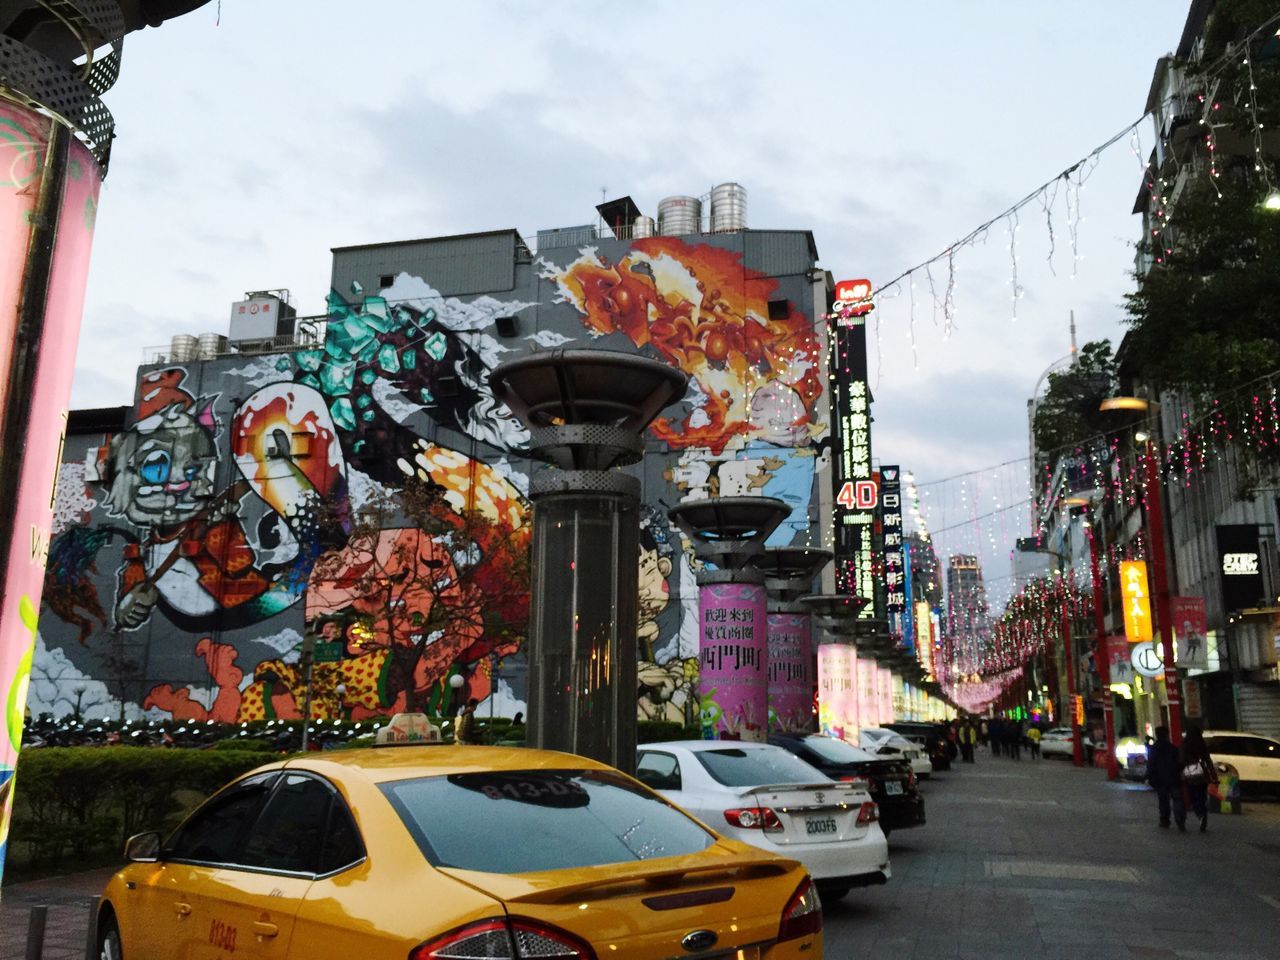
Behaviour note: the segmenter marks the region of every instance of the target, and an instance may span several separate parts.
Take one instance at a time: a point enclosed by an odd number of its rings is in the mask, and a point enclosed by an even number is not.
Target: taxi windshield
[[[693,820],[641,788],[608,771],[555,771],[539,770],[457,774],[383,783],[381,788],[432,865],[495,873],[523,873],[616,863],[696,853],[712,845],[716,838]]]

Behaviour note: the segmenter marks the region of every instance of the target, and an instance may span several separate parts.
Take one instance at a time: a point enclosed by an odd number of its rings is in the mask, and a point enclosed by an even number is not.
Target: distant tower
[[[954,555],[948,558],[947,579],[946,664],[967,675],[979,670],[990,630],[989,608],[980,563],[975,555]]]

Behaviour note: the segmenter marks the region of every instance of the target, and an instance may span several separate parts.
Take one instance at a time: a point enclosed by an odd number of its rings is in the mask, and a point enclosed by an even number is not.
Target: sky
[[[557,0],[540,3],[292,0],[215,0],[193,14],[127,38],[120,81],[105,97],[118,133],[101,199],[73,397],[76,408],[130,403],[136,364],[176,333],[226,332],[230,304],[249,290],[288,287],[301,315],[323,314],[331,247],[514,227],[532,241],[538,229],[592,222],[601,196],[631,195],[651,216],[667,194],[703,194],[715,183],[738,180],[749,191],[749,227],[813,230],[822,265],[839,278],[862,276],[880,284],[939,253],[1141,117],[1156,60],[1176,46],[1189,3],[1184,0],[943,2],[690,0],[629,5]],[[1074,310],[1079,341],[1120,337],[1139,221],[1131,212],[1152,133],[1146,125],[1099,156],[1079,191],[1060,188],[1013,219],[998,220],[978,243],[956,250],[951,323],[935,305],[950,281],[945,260],[933,267],[934,295],[923,272],[884,291],[873,324],[874,454],[914,472],[940,552],[978,552],[999,567],[1027,515],[1009,506],[1026,497],[1027,402],[1046,368],[1069,352],[1068,315]],[[1021,297],[1011,299],[1014,256]]]

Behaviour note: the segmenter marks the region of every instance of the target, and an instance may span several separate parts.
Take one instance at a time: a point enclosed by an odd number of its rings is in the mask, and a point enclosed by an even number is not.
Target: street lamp
[[[1173,647],[1172,610],[1165,549],[1163,495],[1155,441],[1152,430],[1140,430],[1145,439],[1138,440],[1139,433],[1135,433],[1135,441],[1142,445],[1146,468],[1146,483],[1145,514],[1149,535],[1152,573],[1164,660],[1165,682],[1171,740],[1175,746],[1181,744],[1182,734],[1181,698]],[[1157,416],[1159,404],[1146,398],[1133,396],[1120,396],[1104,399],[1098,409],[1104,413],[1141,413],[1146,425],[1158,428]]]

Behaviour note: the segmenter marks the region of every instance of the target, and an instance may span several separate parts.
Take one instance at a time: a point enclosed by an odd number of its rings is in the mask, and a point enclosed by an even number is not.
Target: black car
[[[890,729],[924,748],[934,770],[949,770],[954,757],[948,734],[946,725],[923,722],[908,722],[884,724],[885,729]]]
[[[879,806],[881,828],[887,836],[892,830],[924,825],[926,821],[923,797],[918,792],[916,778],[909,765],[901,760],[881,759],[843,740],[818,734],[770,734],[769,743],[786,749],[834,779],[844,781],[865,780],[872,798]]]

